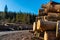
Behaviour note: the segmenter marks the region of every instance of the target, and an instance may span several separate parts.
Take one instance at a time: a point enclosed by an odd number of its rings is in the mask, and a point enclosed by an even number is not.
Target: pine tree
[[[7,12],[8,14],[8,8],[6,4],[4,10],[5,18],[9,18],[6,16],[8,16]]]

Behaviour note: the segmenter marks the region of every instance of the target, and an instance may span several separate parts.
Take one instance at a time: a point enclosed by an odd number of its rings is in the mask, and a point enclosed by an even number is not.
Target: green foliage
[[[28,24],[32,24],[35,20],[36,15],[31,13],[18,12],[7,12],[7,14],[4,14],[4,12],[1,12],[0,14],[3,14],[1,15],[0,16],[0,20],[5,20],[6,18],[8,22],[18,22]],[[6,17],[3,16],[5,15]]]
[[[4,12],[0,12],[0,20],[5,20],[6,21],[7,20],[9,22],[18,22],[28,24],[32,24],[35,20],[36,15],[35,14],[22,12],[21,11],[19,12],[8,12],[8,8],[7,5],[5,5]]]
[[[5,5],[4,11],[6,14],[8,10],[7,5]]]
[[[8,14],[7,16],[8,9],[7,5],[5,5],[4,12],[4,18],[6,18],[7,20],[8,16],[7,18]]]
[[[17,13],[16,16],[16,22],[19,22],[27,24],[32,24],[35,20],[36,15],[33,14],[33,16],[31,13],[27,13],[19,12],[21,13]]]

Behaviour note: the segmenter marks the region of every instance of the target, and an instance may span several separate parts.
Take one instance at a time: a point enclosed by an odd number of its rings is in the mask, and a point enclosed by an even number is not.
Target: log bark
[[[53,31],[45,31],[44,34],[44,40],[56,40],[56,33]]]
[[[37,30],[43,30],[41,31],[52,30],[56,30],[56,22],[49,21],[39,20],[37,22]]]

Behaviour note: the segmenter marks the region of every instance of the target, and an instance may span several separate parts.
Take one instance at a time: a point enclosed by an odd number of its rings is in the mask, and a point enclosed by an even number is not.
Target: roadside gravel
[[[31,39],[33,36],[34,35],[30,33],[29,30],[23,30],[21,31],[10,31],[4,32],[0,32],[0,40],[33,40]]]

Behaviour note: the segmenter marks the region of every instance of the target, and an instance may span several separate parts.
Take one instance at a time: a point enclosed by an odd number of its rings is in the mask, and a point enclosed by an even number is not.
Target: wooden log
[[[40,30],[40,20],[38,20],[37,23],[37,30],[41,31]]]
[[[57,21],[56,32],[56,37],[60,37],[60,21]]]
[[[60,32],[59,32],[56,38],[58,39],[56,40],[60,40]]]
[[[50,30],[56,30],[56,22],[49,21],[39,20],[37,22],[37,30],[43,31]]]
[[[45,31],[44,34],[44,40],[56,40],[56,33],[53,31]]]
[[[48,21],[41,20],[40,24],[40,28],[44,31],[45,30],[56,30],[56,22]]]
[[[37,30],[36,29],[36,23],[34,21],[33,26],[33,31]]]

